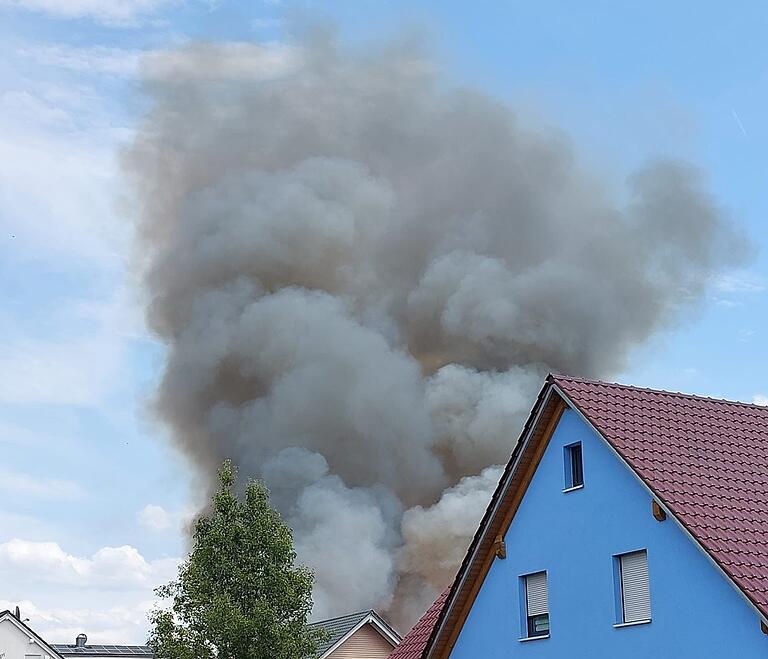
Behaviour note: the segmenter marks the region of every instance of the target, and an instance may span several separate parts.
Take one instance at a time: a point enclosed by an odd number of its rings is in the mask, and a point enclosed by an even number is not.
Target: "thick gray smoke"
[[[150,327],[167,347],[167,364],[156,396],[156,408],[185,454],[210,478],[225,457],[240,465],[242,477],[262,477],[295,532],[299,558],[316,570],[315,615],[323,616],[376,606],[406,625],[452,576],[500,473],[542,379],[549,370],[587,376],[609,376],[622,368],[628,352],[700,299],[711,277],[743,258],[744,244],[730,228],[693,167],[678,162],[655,162],[632,176],[620,199],[588,173],[562,136],[527,129],[508,106],[484,94],[447,85],[419,49],[399,43],[375,52],[348,52],[329,37],[316,37],[277,52],[246,44],[197,45],[157,58],[146,67],[146,88],[153,104],[125,161],[135,194]]]

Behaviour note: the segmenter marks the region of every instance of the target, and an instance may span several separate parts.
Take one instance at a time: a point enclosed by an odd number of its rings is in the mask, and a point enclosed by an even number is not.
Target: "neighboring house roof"
[[[421,657],[445,657],[452,647],[494,557],[494,541],[506,532],[563,410],[568,406],[576,410],[618,456],[629,467],[669,515],[673,517],[749,601],[765,622],[768,618],[768,430],[768,407],[561,376],[549,376],[541,391],[442,608]]]
[[[148,658],[155,657],[152,649],[148,646],[122,645],[100,644],[90,644],[82,646],[67,644],[53,644],[52,647],[63,657],[141,657]]]
[[[368,610],[313,623],[311,626],[324,629],[329,635],[328,640],[321,645],[314,657],[318,659],[322,659],[328,656],[358,630],[366,624],[370,624],[394,647],[400,642],[401,638],[374,610]]]
[[[59,656],[53,646],[46,643],[43,639],[12,612],[8,610],[0,611],[0,622],[8,621],[21,630],[31,638],[33,638],[36,644],[46,653],[51,655],[53,659],[59,658]]]
[[[419,659],[427,644],[427,642],[448,596],[450,588],[448,588],[439,596],[426,612],[406,635],[401,642],[393,651],[390,655],[388,659]]]

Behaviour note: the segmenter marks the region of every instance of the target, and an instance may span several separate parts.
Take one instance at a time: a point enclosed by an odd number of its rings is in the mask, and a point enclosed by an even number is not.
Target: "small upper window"
[[[525,633],[528,638],[548,637],[550,631],[548,605],[547,572],[538,572],[524,577],[526,616],[526,626]]]
[[[651,608],[649,582],[649,576],[646,550],[634,552],[620,555],[616,557],[620,587],[621,600],[618,604],[619,622],[625,624],[647,622],[651,621]]]
[[[583,465],[582,446],[581,441],[565,447],[565,483],[566,489],[577,488],[583,486],[584,482]]]

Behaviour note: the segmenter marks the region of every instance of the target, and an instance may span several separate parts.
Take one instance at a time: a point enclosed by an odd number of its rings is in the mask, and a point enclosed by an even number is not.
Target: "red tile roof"
[[[444,605],[448,595],[450,588],[448,588],[440,595],[389,656],[389,659],[420,659],[435,624]]]
[[[768,618],[768,407],[557,376],[549,378],[611,445],[758,609]]]

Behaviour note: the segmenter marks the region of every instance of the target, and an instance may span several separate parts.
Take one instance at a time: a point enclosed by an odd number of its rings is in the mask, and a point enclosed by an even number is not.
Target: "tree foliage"
[[[292,533],[269,503],[268,492],[258,481],[248,482],[242,500],[234,494],[235,471],[231,463],[225,463],[219,471],[219,487],[212,498],[210,510],[199,517],[194,527],[192,552],[180,567],[177,579],[156,590],[158,596],[171,602],[169,608],[157,608],[149,615],[152,626],[149,642],[159,659],[302,659],[313,654],[323,639],[323,632],[306,625],[312,605],[311,595],[313,576],[306,568],[295,566]]]

